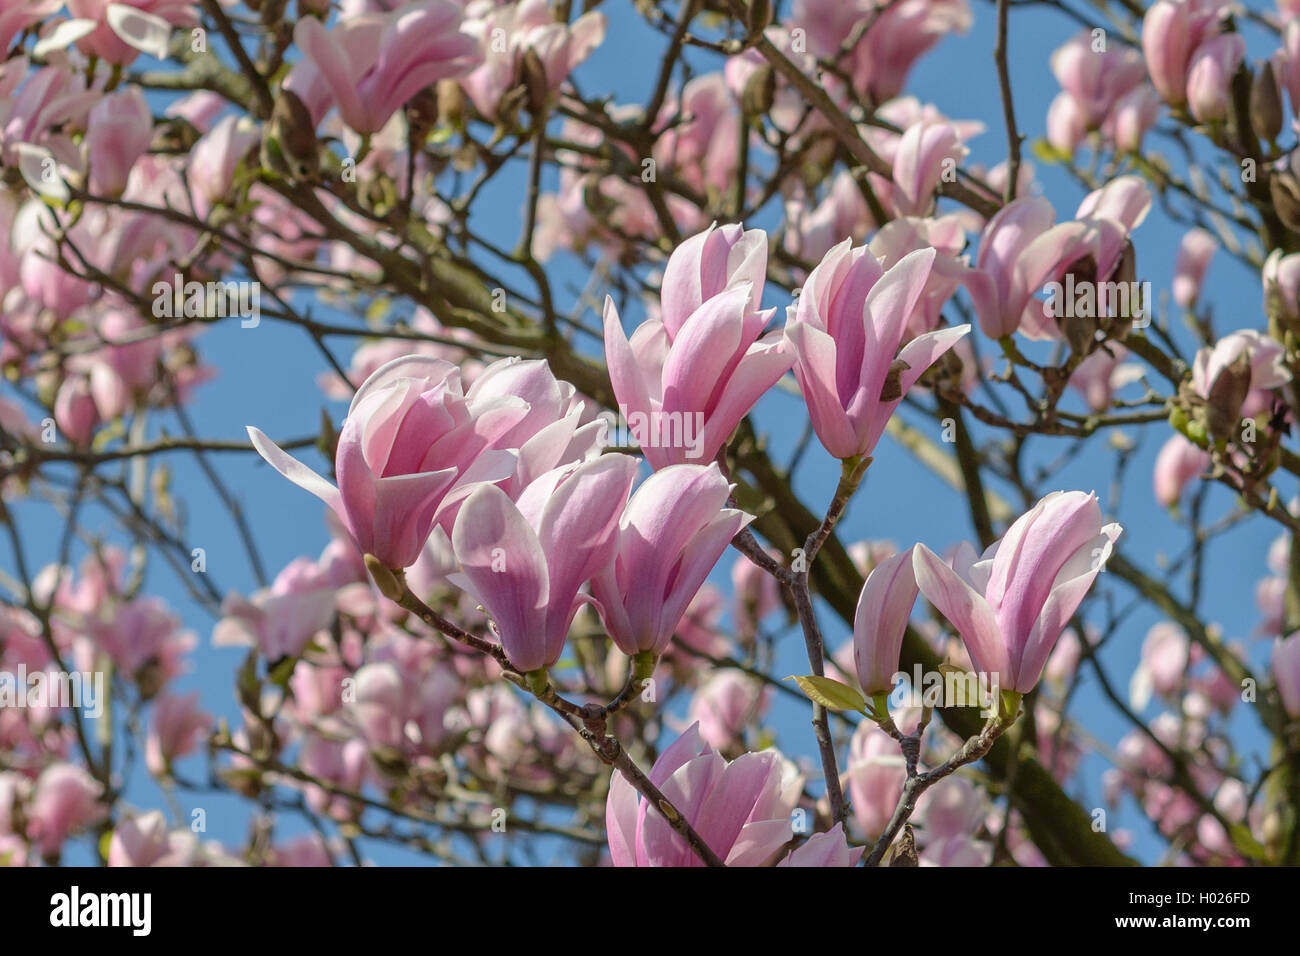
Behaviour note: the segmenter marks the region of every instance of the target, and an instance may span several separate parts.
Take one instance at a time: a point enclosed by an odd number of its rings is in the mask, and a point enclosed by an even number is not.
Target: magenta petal
[[[698,454],[701,460],[713,459],[743,418],[749,413],[757,402],[793,365],[794,356],[779,339],[776,332],[753,344],[731,374],[719,401],[706,418],[703,442]]]
[[[482,485],[471,494],[461,507],[452,534],[453,550],[476,595],[492,617],[511,663],[522,672],[532,671],[549,665],[543,625],[549,590],[546,560],[536,535],[515,506],[501,490],[492,485]]]
[[[836,343],[829,335],[808,323],[794,322],[786,326],[785,333],[790,349],[796,357],[795,372],[808,409],[813,428],[826,450],[835,458],[844,459],[861,453],[855,433],[836,392]]]
[[[861,592],[855,614],[853,630],[854,657],[860,686],[867,695],[892,691],[892,677],[898,671],[901,646],[918,592],[913,565],[912,548],[876,565],[868,577]]]
[[[914,572],[919,590],[954,627],[963,639],[976,671],[984,675],[997,675],[1000,686],[1009,687],[1012,681],[1009,657],[992,610],[987,601],[956,574],[946,563],[923,544],[917,544],[913,551]]]

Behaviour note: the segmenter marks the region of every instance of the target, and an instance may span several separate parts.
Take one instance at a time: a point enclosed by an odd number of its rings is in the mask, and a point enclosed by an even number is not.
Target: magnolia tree
[[[371,860],[717,866],[1300,864],[1300,523],[1292,433],[1300,346],[1300,3],[1262,12],[1218,0],[968,4],[967,0],[686,0],[679,2],[304,0],[0,0],[0,220],[8,238],[0,250],[0,543],[0,863],[356,865]],[[971,69],[989,74],[984,116],[951,117],[908,91],[950,64],[979,35]],[[249,518],[259,498],[300,496],[283,479],[321,499],[311,524]],[[246,432],[215,430],[209,402],[262,389]],[[215,515],[243,552],[211,563],[194,518]],[[275,395],[240,366],[282,330]],[[1061,89],[1047,110],[1022,107],[1028,80],[1049,69]],[[1041,61],[1027,18],[1069,40]],[[958,525],[924,520],[940,507],[965,517]],[[969,160],[976,136],[997,164]],[[207,343],[237,341],[217,362]]]

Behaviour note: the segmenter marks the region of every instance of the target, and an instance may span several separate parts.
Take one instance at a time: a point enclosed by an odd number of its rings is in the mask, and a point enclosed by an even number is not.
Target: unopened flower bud
[[[288,179],[300,182],[311,180],[319,170],[319,146],[310,112],[299,96],[290,90],[281,89],[276,97],[271,115],[264,131],[262,146],[262,162],[266,168]]]
[[[442,120],[452,125],[458,125],[463,118],[464,106],[464,95],[459,83],[454,80],[442,80],[437,83],[436,88],[438,115]]]
[[[1274,142],[1282,129],[1284,118],[1280,90],[1271,61],[1265,61],[1254,78],[1250,96],[1250,123],[1257,137],[1266,142]]]
[[[1293,174],[1286,172],[1274,172],[1269,178],[1271,199],[1274,209],[1282,223],[1291,231],[1300,232],[1300,186]]]
[[[775,73],[769,65],[763,64],[752,72],[745,84],[742,93],[742,110],[746,117],[757,117],[767,114],[772,106],[775,94]]]
[[[439,116],[439,98],[433,87],[428,87],[419,92],[407,102],[405,109],[411,142],[421,146],[430,132],[437,124]]]
[[[1251,361],[1249,352],[1243,351],[1232,362],[1223,368],[1210,387],[1206,402],[1206,427],[1212,439],[1225,441],[1235,433],[1240,422],[1241,408],[1249,392],[1251,383]]]
[[[526,100],[529,111],[535,116],[540,115],[545,108],[549,93],[545,66],[539,54],[532,48],[528,48],[521,59],[520,72],[521,81],[526,91]]]

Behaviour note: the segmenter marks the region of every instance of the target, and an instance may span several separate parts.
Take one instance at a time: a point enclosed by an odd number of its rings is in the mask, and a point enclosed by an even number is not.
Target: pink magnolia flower
[[[185,696],[181,696],[165,693],[156,698],[146,744],[146,763],[151,773],[161,777],[170,772],[172,760],[196,751],[200,737],[212,726],[212,717],[199,709],[199,694],[197,691]]]
[[[787,775],[782,757],[776,752],[747,753],[729,762],[704,742],[693,725],[658,757],[647,776],[668,799],[727,866],[756,866],[764,864],[793,836],[790,817],[803,781]],[[650,806],[617,770],[611,779],[606,811],[607,835],[614,866],[703,866],[703,862],[667,822],[658,809]]]
[[[1274,249],[1266,260],[1261,273],[1264,295],[1264,303],[1266,311],[1271,308],[1269,300],[1275,297],[1278,306],[1286,316],[1300,316],[1300,252],[1284,256],[1281,249]]]
[[[1221,0],[1158,0],[1148,8],[1144,18],[1141,34],[1142,47],[1152,83],[1163,99],[1174,106],[1186,103],[1188,71],[1197,48],[1218,30],[1224,4]]]
[[[921,794],[918,800],[914,818],[922,827],[926,844],[956,837],[971,837],[978,830],[986,815],[989,803],[981,790],[962,774],[955,774],[941,780]]]
[[[1057,150],[1072,155],[1088,133],[1088,129],[1082,108],[1077,100],[1067,92],[1062,91],[1051,101],[1045,121],[1047,141]]]
[[[917,60],[947,34],[967,31],[973,18],[966,0],[905,0],[887,4],[871,0],[798,0],[793,9],[790,23],[806,29],[809,54],[839,62],[841,47],[864,19],[871,18],[871,24],[841,66],[851,76],[854,90],[878,103],[891,99],[904,87],[908,73]]]
[[[716,671],[704,682],[692,698],[688,711],[687,721],[698,726],[700,735],[707,744],[721,751],[727,750],[743,740],[743,731],[762,710],[768,696],[764,687],[753,677],[738,669],[728,668]]]
[[[831,830],[815,834],[793,851],[776,866],[781,867],[856,867],[866,847],[852,847],[848,845],[843,823],[837,823]]]
[[[710,188],[721,190],[729,188],[737,166],[740,138],[745,132],[742,128],[738,102],[728,87],[723,73],[709,73],[690,80],[682,90],[680,101],[674,95],[666,101],[658,117],[657,127],[665,129],[654,144],[653,157],[658,165],[673,172],[693,188],[702,192]]]
[[[348,792],[360,793],[370,766],[366,743],[360,739],[336,740],[311,732],[305,738],[298,754],[298,766],[313,778]],[[306,803],[315,813],[327,813],[335,820],[354,820],[363,810],[362,804],[312,783],[303,786]]]
[[[1285,638],[1275,641],[1271,654],[1271,665],[1275,684],[1286,712],[1292,718],[1300,718],[1300,630]]]
[[[1129,234],[1144,220],[1152,202],[1149,189],[1139,177],[1123,175],[1085,197],[1077,210],[1075,221],[1056,224],[1052,204],[1042,197],[1023,197],[1003,207],[986,225],[979,244],[975,272],[967,282],[984,333],[996,339],[1019,330],[1033,338],[1055,338],[1061,334],[1045,302],[1033,298],[1048,282],[1061,280],[1077,261],[1090,258],[1095,265],[1096,281],[1107,281],[1120,263]]]
[[[102,819],[106,814],[106,808],[99,802],[104,788],[80,766],[58,762],[43,769],[35,785],[27,814],[27,835],[43,856],[48,858],[56,855],[64,841],[75,832]]]
[[[950,123],[923,120],[909,127],[902,136],[893,159],[894,207],[900,213],[906,215],[926,215],[934,204],[934,192],[941,182],[970,151],[963,143],[960,131]]]
[[[311,107],[322,102],[321,89],[327,90],[344,123],[357,133],[367,134],[379,131],[397,109],[418,92],[441,80],[463,77],[482,60],[477,39],[461,31],[462,8],[451,0],[427,0],[384,14],[362,15],[343,20],[329,30],[315,16],[300,17],[294,29],[295,44],[305,57],[285,83]]]
[[[1218,246],[1218,241],[1207,230],[1196,228],[1185,233],[1180,243],[1176,262],[1172,288],[1174,301],[1184,309],[1192,308],[1199,296],[1210,261]]]
[[[866,838],[873,839],[884,831],[901,795],[906,779],[906,768],[897,743],[874,722],[865,720],[860,722],[850,742],[849,757],[844,776],[854,822]],[[905,734],[916,727],[916,718],[906,714],[902,719],[896,718],[895,722]]]
[[[1193,388],[1202,398],[1209,398],[1210,391],[1220,374],[1244,353],[1249,357],[1250,375],[1250,389],[1254,391],[1275,389],[1291,381],[1291,374],[1285,364],[1285,350],[1282,344],[1267,335],[1251,329],[1243,329],[1225,335],[1212,347],[1205,347],[1198,351],[1193,364]]]
[[[780,586],[776,578],[742,555],[733,564],[731,574],[732,589],[735,602],[732,617],[739,639],[756,634],[759,625],[764,618],[781,605]]]
[[[1172,507],[1177,504],[1187,483],[1208,470],[1211,463],[1211,455],[1180,434],[1175,434],[1169,438],[1158,453],[1153,471],[1154,494],[1158,503],[1165,507]]]
[[[90,187],[97,195],[118,196],[125,188],[131,167],[147,150],[153,133],[152,114],[139,88],[132,86],[105,97],[90,111],[85,139],[85,146],[90,166]]]
[[[528,673],[552,665],[561,655],[571,622],[581,603],[578,592],[582,585],[610,561],[615,549],[619,517],[635,477],[637,460],[625,455],[612,454],[550,471],[526,487],[515,504],[496,486],[482,485],[465,501],[452,532],[452,544],[470,589],[491,615],[507,656],[516,668]]]
[[[1076,368],[1069,381],[1069,385],[1080,392],[1093,412],[1102,412],[1109,408],[1116,392],[1128,385],[1141,380],[1144,372],[1142,365],[1123,361],[1130,353],[1122,346],[1112,343],[1089,354]]]
[[[225,200],[231,189],[237,164],[254,148],[261,138],[259,130],[246,116],[228,115],[221,119],[199,139],[191,151],[188,175],[196,215],[206,217],[214,206]]]
[[[501,486],[512,498],[538,477],[559,466],[584,460],[599,453],[602,435],[607,426],[606,422],[595,419],[595,404],[578,394],[572,384],[557,379],[545,359],[524,360],[509,356],[486,367],[474,378],[473,391],[479,399],[522,400],[529,408],[524,417],[496,440],[497,447],[518,449],[515,474]]]
[[[405,738],[407,702],[401,674],[392,662],[366,664],[355,673],[355,700],[352,705],[352,712],[367,742],[373,747],[400,748]]]
[[[919,335],[899,351],[906,324],[925,287],[936,253],[929,248],[910,253],[885,272],[867,247],[854,248],[848,239],[829,252],[807,279],[784,333],[795,358],[795,374],[808,407],[814,429],[827,452],[840,459],[870,455],[902,397],[940,356],[969,331],[968,324]]]
[[[1051,68],[1063,91],[1073,102],[1083,128],[1089,130],[1099,128],[1122,98],[1144,80],[1145,69],[1140,55],[1133,49],[1118,45],[1107,46],[1100,51],[1094,48],[1094,40],[1090,31],[1085,30],[1075,35],[1051,55]]]
[[[1232,77],[1245,57],[1246,41],[1240,34],[1230,33],[1212,37],[1197,48],[1190,61],[1188,69],[1186,92],[1189,109],[1193,116],[1201,122],[1223,121],[1227,118],[1230,102],[1230,89]]]
[[[1121,152],[1139,153],[1144,137],[1155,126],[1160,114],[1160,100],[1153,88],[1146,84],[1142,84],[1121,97],[1108,116],[1102,127],[1103,136]]]
[[[556,21],[547,0],[522,0],[516,3],[486,8],[481,2],[468,7],[464,31],[480,40],[484,60],[460,84],[481,115],[489,119],[495,119],[502,96],[520,82],[520,61],[524,53],[530,50],[537,54],[542,64],[548,91],[553,94],[558,91],[571,71],[587,58],[604,39],[606,24],[605,14],[589,10],[570,24]]]
[[[1143,711],[1150,701],[1153,693],[1166,699],[1182,687],[1191,657],[1191,646],[1185,631],[1173,622],[1159,622],[1149,630],[1143,642],[1139,664],[1130,680],[1130,703],[1136,711]]]
[[[668,259],[661,284],[660,317],[670,338],[678,336],[690,317],[707,301],[725,292],[748,286],[750,306],[756,306],[762,298],[767,266],[767,236],[763,230],[745,230],[740,224],[715,225],[683,241]],[[754,314],[763,316],[765,323],[771,312]]]
[[[901,646],[912,609],[918,593],[918,588],[913,570],[912,548],[878,564],[867,578],[859,597],[853,625],[853,653],[859,685],[867,695],[886,694],[894,689],[894,675],[898,672]]]
[[[199,23],[195,5],[187,0],[69,0],[67,7],[72,16],[93,29],[77,41],[78,48],[86,54],[116,65],[127,65],[133,62],[142,51],[159,59],[165,58],[172,27],[177,26],[194,26]]]
[[[282,475],[322,499],[342,522],[358,548],[392,568],[404,568],[415,562],[434,525],[452,520],[455,508],[478,482],[504,480],[515,470],[515,455],[493,448],[494,443],[528,413],[527,404],[515,398],[481,397],[473,388],[462,394],[458,368],[441,360],[414,355],[390,361],[370,376],[354,395],[338,440],[335,468],[339,484],[337,488],[282,450],[254,426],[247,429],[256,450]]]
[[[60,430],[72,445],[82,447],[89,445],[100,418],[87,376],[73,374],[65,378],[56,395],[53,409],[54,419]]]
[[[977,672],[997,678],[1000,690],[1024,693],[1035,687],[1054,644],[1110,556],[1113,544],[1123,531],[1117,523],[1102,525],[1098,498],[1082,492],[1056,492],[1046,496],[1010,526],[1006,534],[978,559],[969,544],[960,547],[950,566],[921,543],[913,551],[918,588],[961,635]]]
[[[316,573],[304,577],[303,570],[315,571],[315,563],[301,557],[284,569],[269,588],[257,591],[247,599],[234,592],[227,593],[222,605],[222,618],[213,630],[213,645],[218,646],[255,646],[268,663],[275,663],[287,657],[298,657],[310,639],[330,624],[335,612],[335,587]]]
[[[715,462],[708,465],[676,465],[655,472],[638,489],[619,518],[614,556],[592,577],[592,589],[611,639],[629,657],[645,651],[658,657],[664,651],[688,605],[733,537],[752,520],[752,516],[726,506],[731,489]]]
[[[833,179],[823,199],[819,202],[807,195],[807,189],[800,183],[795,184],[785,204],[786,225],[783,244],[788,252],[806,261],[820,260],[843,237],[860,238],[877,226],[871,211],[851,173],[842,169]],[[874,192],[885,205],[893,198],[890,182],[873,173],[867,173]],[[891,212],[887,204],[884,211]]]
[[[935,257],[922,292],[908,319],[903,342],[909,341],[912,337],[939,329],[943,323],[943,309],[956,290],[965,283],[972,271],[962,251],[967,244],[965,223],[959,213],[934,218],[900,217],[893,219],[878,230],[867,246],[879,260],[881,267],[887,271],[912,252],[928,248],[935,249]]]
[[[761,294],[761,282],[749,278],[763,275],[766,268],[766,236],[759,229],[746,233],[738,227],[725,227],[688,239],[672,256],[665,271],[662,316],[645,321],[628,340],[612,300],[607,298],[604,317],[606,358],[615,395],[649,465],[658,469],[690,459],[711,461],[756,401],[792,366],[793,358],[783,346],[779,331],[759,338],[771,313],[754,311]]]
[[[95,644],[105,652],[117,667],[153,693],[167,680],[181,672],[185,656],[198,643],[195,634],[181,629],[181,622],[159,598],[145,596],[120,604],[114,603],[97,609],[85,626]]]
[[[194,835],[186,831],[170,831],[162,811],[154,810],[138,815],[124,815],[115,825],[110,841],[107,862],[108,867],[167,867],[191,865],[196,859],[198,848]]]

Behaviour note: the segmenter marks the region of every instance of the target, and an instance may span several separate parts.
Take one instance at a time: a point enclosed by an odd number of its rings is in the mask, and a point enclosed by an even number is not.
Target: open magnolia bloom
[[[949,565],[922,543],[913,552],[916,582],[921,592],[954,627],[965,643],[976,672],[996,680],[1000,690],[1024,693],[1034,688],[1055,643],[1108,559],[1122,529],[1117,523],[1102,525],[1099,501],[1091,492],[1055,492],[1044,497],[980,557],[968,543],[960,545]]]
[[[790,817],[804,781],[778,752],[747,753],[730,762],[702,741],[697,725],[693,725],[658,757],[649,773],[649,779],[672,801],[703,839],[728,866],[757,866],[769,860],[794,835]],[[615,772],[611,779],[606,812],[611,857],[615,866],[699,866],[703,863],[688,844],[621,774]]]
[[[322,499],[336,513],[362,554],[372,554],[388,568],[404,568],[415,562],[435,524],[454,518],[455,509],[479,481],[503,481],[515,472],[516,454],[491,447],[529,413],[528,403],[510,396],[481,396],[474,387],[462,394],[459,369],[446,361],[414,355],[393,360],[375,371],[355,393],[338,440],[335,462],[338,488],[283,451],[254,426],[247,429],[256,450],[282,475]]]

